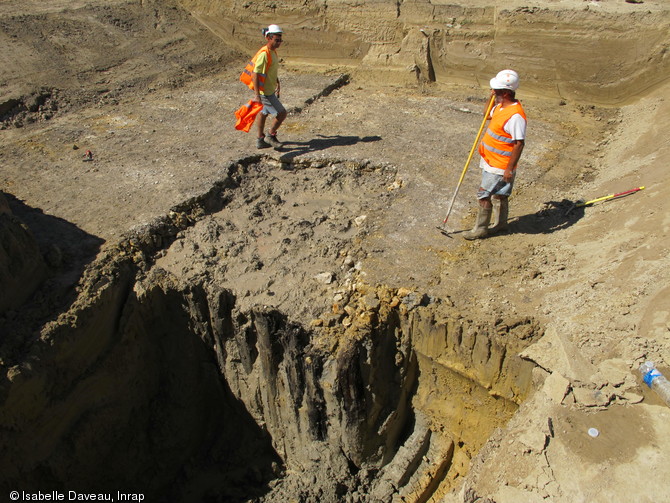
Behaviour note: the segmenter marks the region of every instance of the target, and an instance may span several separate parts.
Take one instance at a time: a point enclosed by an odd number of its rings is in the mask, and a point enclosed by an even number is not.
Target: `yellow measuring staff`
[[[491,95],[482,123],[476,137],[470,152],[459,179],[456,189],[452,198],[445,218],[443,222],[444,226],[447,222],[455,200],[473,155],[476,148],[477,147],[485,125],[495,101],[495,95]]]
[[[589,205],[598,202],[615,198],[619,197],[639,191],[644,189],[646,187],[643,186],[623,192],[609,195],[605,196],[585,202],[580,202],[575,205],[575,207],[581,207]]]

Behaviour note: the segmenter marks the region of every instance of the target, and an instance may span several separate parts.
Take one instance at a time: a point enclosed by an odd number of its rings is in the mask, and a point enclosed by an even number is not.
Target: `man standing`
[[[495,96],[495,104],[488,118],[490,122],[479,147],[479,152],[481,156],[482,180],[477,196],[479,204],[477,219],[474,228],[464,234],[464,238],[470,240],[478,239],[508,229],[508,199],[512,191],[517,165],[524,147],[526,124],[526,116],[521,104],[514,96],[519,84],[518,74],[512,70],[503,70],[490,80],[491,93]],[[489,225],[493,211],[495,213],[494,224],[490,229]]]
[[[276,51],[282,42],[283,30],[277,25],[273,24],[262,30],[267,42],[259,51],[253,59],[254,65],[251,76],[255,96],[253,101],[265,105],[258,118],[258,129],[257,148],[266,148],[272,146],[278,149],[282,145],[277,138],[277,131],[288,114],[279,99],[280,91],[280,83],[278,77],[279,60]],[[265,123],[268,115],[274,115],[274,120],[266,136],[265,132]]]

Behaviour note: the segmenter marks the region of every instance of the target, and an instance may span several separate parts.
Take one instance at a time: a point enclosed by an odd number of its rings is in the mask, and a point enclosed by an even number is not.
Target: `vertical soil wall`
[[[373,2],[323,1],[246,2],[229,0],[214,3],[197,0],[181,0],[181,4],[227,43],[243,52],[250,54],[264,42],[259,30],[270,23],[279,23],[287,33],[281,51],[287,62],[359,66],[370,78],[411,83],[433,81],[446,83],[460,81],[487,87],[489,78],[504,67],[512,67],[522,75],[524,91],[605,105],[624,103],[666,81],[670,75],[670,16],[661,6],[628,4],[612,9],[599,5],[587,5],[580,11],[551,6],[500,6],[493,2],[470,5],[447,4],[425,0],[404,1],[378,0]]]

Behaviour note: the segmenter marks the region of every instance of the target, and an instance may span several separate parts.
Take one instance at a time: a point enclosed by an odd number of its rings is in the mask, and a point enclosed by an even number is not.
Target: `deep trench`
[[[67,491],[114,493],[118,490],[145,494],[149,501],[390,501],[396,496],[423,503],[450,490],[494,429],[505,425],[529,391],[532,364],[517,357],[520,350],[542,334],[534,319],[478,321],[445,310],[441,300],[384,286],[356,285],[347,297],[350,308],[314,324],[284,309],[246,302],[219,277],[182,278],[156,265],[187,232],[235,203],[246,182],[259,169],[259,180],[266,176],[257,158],[231,164],[228,178],[205,195],[190,200],[105,252],[83,275],[80,298],[47,331],[2,386],[0,490]],[[347,164],[349,171],[333,161],[342,174],[329,182],[334,193],[350,188],[346,181],[362,176],[380,176],[380,188],[386,180],[383,168]]]

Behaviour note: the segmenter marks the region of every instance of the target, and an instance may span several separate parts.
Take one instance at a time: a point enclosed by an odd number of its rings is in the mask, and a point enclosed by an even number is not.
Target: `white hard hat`
[[[518,88],[519,84],[519,78],[518,74],[513,70],[507,69],[499,72],[495,77],[490,80],[490,85],[491,89],[506,89],[514,91]]]
[[[275,24],[271,24],[263,31],[265,31],[265,35],[277,34],[281,34],[284,32],[283,31],[279,26]]]

